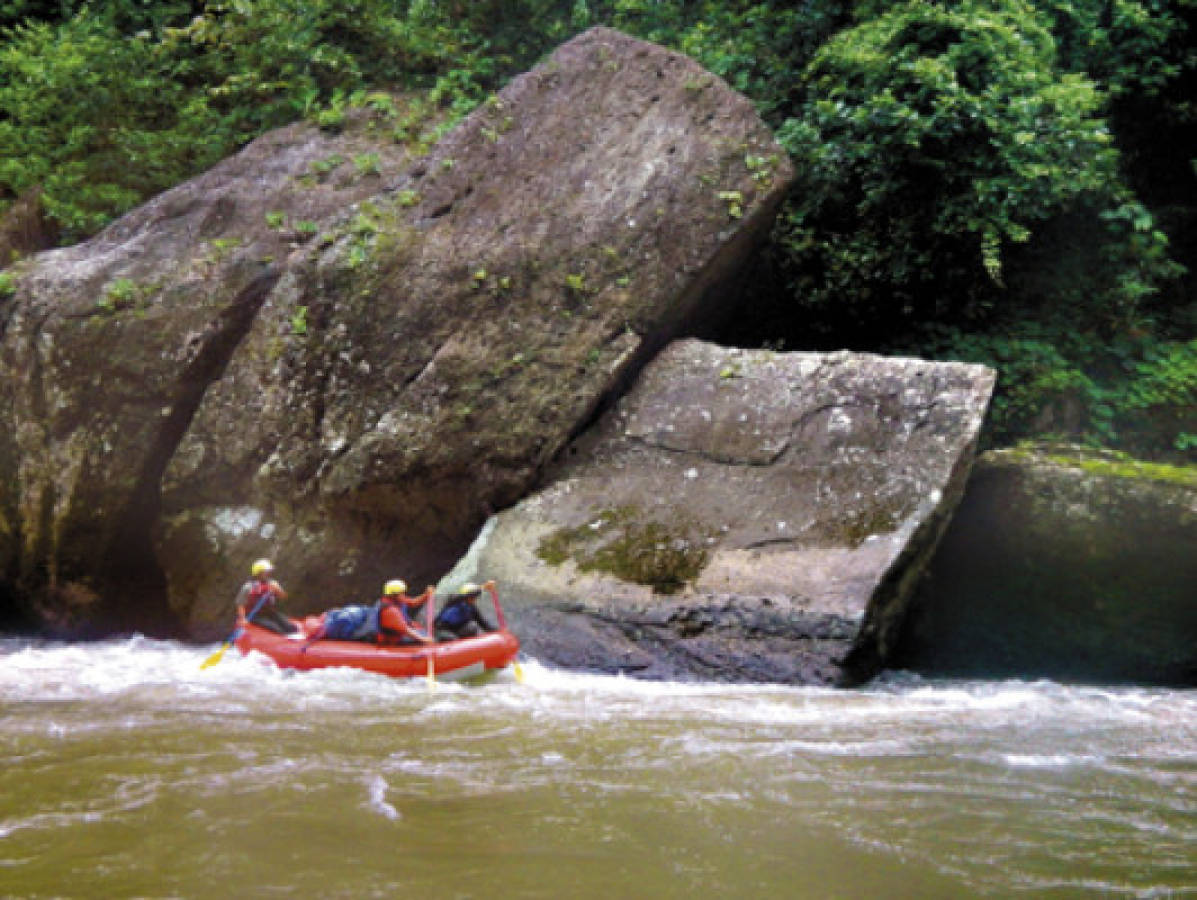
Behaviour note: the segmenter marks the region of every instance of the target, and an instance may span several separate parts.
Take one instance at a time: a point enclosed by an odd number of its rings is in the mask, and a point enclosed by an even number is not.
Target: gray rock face
[[[689,59],[602,28],[579,36],[478,110],[417,161],[364,127],[333,139],[301,126],[268,136],[198,180],[167,193],[82,246],[43,254],[23,265],[18,294],[0,302],[0,407],[15,427],[0,438],[0,565],[37,617],[66,633],[130,627],[211,637],[227,628],[230,599],[253,556],[272,555],[299,611],[369,596],[393,574],[414,584],[442,573],[492,510],[516,501],[560,448],[684,323],[721,314],[720,291],[767,227],[793,171],[748,102]]]
[[[443,575],[492,511],[519,500],[553,456],[683,322],[718,312],[719,285],[732,274],[768,224],[791,176],[787,161],[747,101],[684,57],[602,28],[573,40],[465,120],[391,188],[354,209],[284,278],[265,304],[243,349],[207,396],[167,478],[195,485],[226,483],[227,425],[251,404],[259,427],[279,437],[243,496],[276,531],[268,543],[285,573],[317,607],[375,593],[389,576],[419,584]],[[191,506],[163,542],[211,527],[212,516]],[[301,314],[307,326],[301,334],[288,326]],[[231,500],[211,513],[226,516]]]
[[[962,504],[914,601],[898,654],[898,664],[930,673],[966,676],[1045,677],[1074,681],[1197,684],[1197,469],[1140,463],[1072,448],[1040,446],[987,452],[978,461]]]
[[[962,491],[995,376],[985,367],[848,353],[776,353],[725,349],[693,340],[672,344],[645,371],[633,389],[594,429],[576,442],[546,488],[500,515],[451,580],[494,577],[503,587],[510,618],[522,624],[529,652],[557,663],[671,676],[852,683],[873,675],[892,649],[911,589]]]
[[[334,137],[300,124],[265,136],[204,175],[159,196],[83,244],[42,253],[16,265],[16,296],[0,298],[0,409],[10,427],[0,433],[0,570],[33,619],[64,635],[131,628],[165,634],[179,631],[175,613],[164,604],[165,575],[153,545],[164,475],[208,387],[221,376],[287,264],[287,259],[319,224],[355,201],[378,191],[382,180],[408,161],[408,150],[377,140],[362,120]],[[226,446],[231,468],[252,466],[276,436],[253,424],[254,403],[224,424],[226,433],[247,436]],[[368,151],[377,153],[377,174],[358,173],[350,160]]]

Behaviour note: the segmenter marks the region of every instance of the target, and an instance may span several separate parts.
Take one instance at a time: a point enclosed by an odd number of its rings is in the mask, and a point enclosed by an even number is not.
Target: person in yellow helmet
[[[280,584],[273,578],[274,568],[269,559],[258,559],[251,565],[251,577],[240,589],[235,600],[238,611],[246,620],[282,634],[290,634],[298,630],[296,625],[278,607],[278,601],[286,599],[287,594]]]
[[[406,583],[400,579],[390,579],[384,586],[383,595],[377,603],[378,614],[377,640],[378,644],[401,645],[431,642],[430,637],[412,623],[414,611],[431,598],[433,588],[429,587],[424,594],[416,598],[408,597]]]
[[[496,631],[495,627],[485,618],[477,607],[476,602],[483,588],[473,582],[464,584],[445,606],[436,617],[434,625],[438,640],[449,640],[476,636],[482,633]],[[487,582],[486,588],[492,586],[492,582]]]

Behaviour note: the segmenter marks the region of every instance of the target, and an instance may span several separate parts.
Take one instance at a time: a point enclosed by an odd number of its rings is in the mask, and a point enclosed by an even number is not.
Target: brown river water
[[[231,650],[215,668],[199,670],[214,648],[136,639],[87,645],[0,640],[0,897],[37,897],[546,897],[1164,897],[1197,896],[1197,691],[1069,686],[1046,682],[949,682],[896,674],[853,692],[794,687],[658,683],[558,671],[527,661],[522,684],[506,673],[485,684],[405,682],[344,670],[289,674]]]

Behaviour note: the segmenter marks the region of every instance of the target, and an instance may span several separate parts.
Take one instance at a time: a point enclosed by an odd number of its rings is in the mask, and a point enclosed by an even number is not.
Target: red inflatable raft
[[[499,630],[477,636],[421,645],[387,646],[361,641],[312,639],[321,623],[321,617],[311,617],[301,620],[292,619],[298,630],[290,635],[284,635],[239,618],[235,645],[244,655],[255,650],[269,657],[281,668],[308,670],[333,667],[350,667],[395,677],[436,677],[467,678],[505,668],[514,662],[519,650],[519,640],[507,629],[496,593],[492,590]]]
[[[438,676],[471,677],[507,667],[514,661],[519,649],[518,639],[505,629],[475,637],[427,645],[393,647],[381,646],[360,641],[310,640],[304,627],[305,621],[295,621],[301,630],[292,636],[281,635],[251,623],[245,625],[234,643],[244,653],[256,650],[271,658],[279,667],[304,670],[332,667],[351,667],[396,677],[426,677],[429,673],[429,658],[432,664],[431,675]]]

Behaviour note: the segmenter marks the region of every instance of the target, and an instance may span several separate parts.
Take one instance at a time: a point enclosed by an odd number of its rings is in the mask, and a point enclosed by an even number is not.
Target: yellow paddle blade
[[[524,673],[522,667],[517,660],[513,660],[512,664],[513,666],[513,672],[517,682],[521,684],[524,683]]]
[[[204,670],[213,666],[220,662],[226,652],[232,644],[226,642],[215,652],[202,663],[200,669]]]

